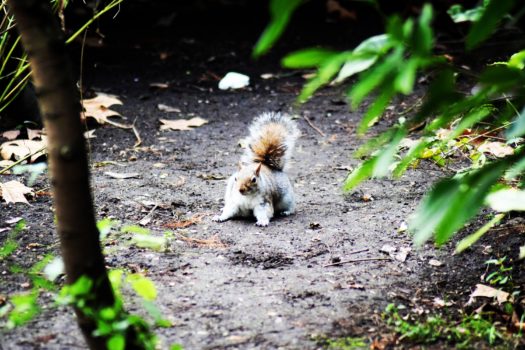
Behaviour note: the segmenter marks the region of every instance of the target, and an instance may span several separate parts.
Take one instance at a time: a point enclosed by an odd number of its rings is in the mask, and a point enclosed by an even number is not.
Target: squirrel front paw
[[[227,220],[225,219],[224,219],[219,215],[215,215],[212,219],[212,221],[217,222],[223,222]]]
[[[269,220],[267,219],[263,220],[258,220],[255,224],[255,225],[260,227],[264,227],[268,226],[269,222]]]

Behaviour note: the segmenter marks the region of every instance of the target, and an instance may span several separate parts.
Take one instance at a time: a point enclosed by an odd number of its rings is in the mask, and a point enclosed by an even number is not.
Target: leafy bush
[[[424,4],[418,18],[401,19],[397,14],[387,19],[385,34],[370,37],[352,50],[340,52],[317,48],[309,48],[288,54],[282,61],[284,67],[297,69],[316,68],[316,73],[305,85],[298,98],[298,102],[305,102],[320,88],[330,83],[341,83],[353,76],[359,76],[347,91],[349,104],[353,110],[363,104],[368,97],[369,102],[357,130],[362,135],[377,122],[396,95],[414,95],[417,75],[425,72],[431,80],[421,105],[415,105],[413,112],[402,117],[390,129],[369,141],[356,154],[369,157],[349,174],[344,184],[344,191],[350,191],[366,179],[388,176],[399,177],[410,167],[418,164],[421,159],[428,159],[441,166],[446,165],[446,158],[457,152],[466,152],[472,163],[450,178],[439,181],[423,199],[410,224],[417,243],[422,244],[434,234],[437,244],[443,244],[484,206],[488,205],[499,211],[524,210],[521,174],[525,167],[525,160],[521,137],[525,134],[525,101],[523,97],[525,78],[525,50],[517,52],[503,61],[493,61],[476,74],[456,65],[450,57],[437,49],[433,26],[434,11],[430,4]],[[465,10],[459,1],[447,11],[453,22],[472,22],[464,41],[464,54],[478,48],[497,31],[502,22],[511,25],[519,16],[519,8],[514,9],[514,0],[486,0],[478,7]],[[473,143],[495,137],[497,133],[504,133],[506,144],[500,143],[495,146],[506,147],[504,154],[493,152],[498,157],[488,156]],[[283,19],[289,19],[296,7],[289,6],[285,0],[271,0],[272,13],[280,12],[280,29]],[[256,45],[255,53],[267,52],[282,31],[274,30],[270,40],[267,30]],[[409,132],[424,125],[417,141],[408,138]],[[462,93],[460,79],[474,86],[471,93]],[[471,244],[489,229],[488,228],[463,243],[462,249]],[[275,25],[276,17],[272,16],[269,28]],[[489,124],[488,130],[481,127]]]

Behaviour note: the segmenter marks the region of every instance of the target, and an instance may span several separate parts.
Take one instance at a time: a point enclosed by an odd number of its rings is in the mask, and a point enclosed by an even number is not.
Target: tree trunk
[[[87,157],[80,116],[81,108],[78,91],[72,73],[72,69],[65,51],[64,36],[51,10],[49,0],[8,0],[8,4],[17,24],[23,45],[28,55],[39,105],[48,137],[48,148],[49,170],[57,221],[57,229],[67,276],[67,283],[73,283],[82,275],[90,277],[94,282],[95,301],[90,306],[95,310],[114,304],[114,295],[107,276],[97,230],[90,188]],[[79,310],[75,310],[79,325],[90,349],[106,349],[106,338],[91,336],[97,324]]]

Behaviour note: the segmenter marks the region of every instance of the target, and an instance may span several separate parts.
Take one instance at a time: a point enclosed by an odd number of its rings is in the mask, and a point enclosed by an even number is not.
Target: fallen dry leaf
[[[204,217],[204,214],[197,214],[188,219],[171,222],[164,225],[165,227],[178,229],[179,228],[185,228],[190,226],[201,222],[203,217]]]
[[[45,150],[42,149],[46,146],[46,142],[43,140],[39,141],[33,140],[17,140],[5,142],[0,146],[0,158],[7,160],[18,160],[32,154],[30,158],[30,162],[34,162],[36,159],[45,154]]]
[[[20,134],[20,130],[10,130],[2,133],[2,137],[6,138],[8,140],[13,140],[17,138]]]
[[[169,88],[169,84],[167,83],[151,83],[148,85],[152,88],[163,89],[167,89]]]
[[[191,130],[192,127],[199,127],[209,122],[201,117],[195,117],[187,120],[185,119],[170,120],[164,119],[160,119],[160,121],[163,125],[160,126],[160,130],[180,130],[182,131],[187,130]]]
[[[15,162],[11,160],[0,160],[0,168],[5,168],[14,164]]]
[[[395,260],[402,262],[405,262],[411,250],[411,248],[409,247],[402,247],[399,249],[399,253],[394,256]]]
[[[93,130],[89,130],[85,132],[84,131],[84,135],[85,139],[89,139],[96,138],[96,134],[95,136],[94,134],[96,130],[94,128]]]
[[[435,259],[430,259],[429,261],[429,265],[436,267],[439,267],[443,265],[444,264],[440,261]]]
[[[22,220],[24,219],[21,217],[13,217],[15,218],[11,218],[5,221],[6,224],[13,224],[17,223]]]
[[[28,187],[17,181],[12,180],[6,183],[0,183],[0,194],[7,203],[24,203],[29,204],[27,200],[24,195],[27,194],[32,193],[32,189]]]
[[[179,113],[182,111],[178,108],[163,104],[158,104],[157,107],[159,110],[164,112],[171,113]]]
[[[137,173],[121,173],[109,172],[105,172],[106,175],[116,179],[124,179],[135,178],[139,178],[141,174]]]
[[[218,174],[198,174],[197,177],[202,179],[205,180],[222,180],[226,178],[224,175]]]
[[[104,124],[110,121],[107,119],[112,116],[123,117],[117,112],[109,109],[110,106],[115,105],[121,105],[123,104],[116,96],[98,92],[95,98],[83,100],[84,114],[85,118],[92,118],[96,120],[99,124]]]
[[[43,134],[43,130],[39,129],[32,129],[26,128],[28,137],[29,140],[33,140],[37,138],[38,138],[42,139]]]
[[[472,294],[471,294],[467,304],[468,305],[472,303],[476,297],[481,297],[496,298],[499,304],[504,302],[509,301],[509,296],[512,300],[512,298],[509,293],[486,285],[480,284],[476,284],[476,288]]]
[[[505,157],[506,156],[511,155],[514,153],[514,149],[508,145],[502,142],[487,142],[478,147],[478,151],[481,152],[491,154],[499,158]]]

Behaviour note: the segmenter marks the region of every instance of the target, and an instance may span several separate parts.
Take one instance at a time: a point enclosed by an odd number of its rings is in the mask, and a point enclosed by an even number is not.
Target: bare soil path
[[[113,108],[135,123],[143,141],[140,147],[134,149],[135,137],[131,132],[110,126],[98,128],[89,143],[93,165],[107,164],[92,169],[93,192],[99,218],[113,218],[124,224],[137,224],[147,216],[146,227],[159,236],[173,223],[199,217],[197,224],[176,230],[166,251],[159,252],[134,246],[128,236],[113,232],[104,240],[108,266],[143,273],[154,281],[158,289],[157,304],[174,327],[156,330],[165,344],[180,343],[187,349],[319,349],[315,336],[355,335],[375,338],[382,336],[383,326],[380,315],[389,302],[403,303],[409,307],[435,308],[434,297],[465,301],[468,290],[464,285],[473,285],[481,272],[476,260],[488,258],[479,252],[476,256],[449,257],[449,250],[415,249],[408,234],[399,230],[431,183],[443,171],[426,164],[409,172],[400,180],[376,180],[365,183],[355,194],[343,195],[341,188],[349,168],[359,164],[351,155],[363,141],[355,136],[354,127],[360,119],[360,112],[350,113],[344,102],[344,91],[337,88],[324,90],[298,111],[301,134],[290,172],[296,189],[298,212],[290,217],[274,219],[267,228],[257,228],[251,220],[236,220],[218,224],[210,220],[220,209],[226,179],[234,170],[241,153],[238,141],[247,135],[247,128],[252,118],[264,111],[292,112],[294,100],[304,81],[300,76],[280,69],[274,58],[255,63],[249,57],[252,38],[217,41],[182,35],[171,42],[140,49],[125,49],[116,45],[109,49],[87,50],[84,84],[90,89],[118,95],[125,104]],[[49,251],[57,251],[50,197],[40,196],[31,201],[32,206],[0,204],[0,224],[12,217],[23,216],[29,227],[19,239],[22,249],[7,261],[0,262],[0,296],[22,290],[26,278],[9,270],[14,263],[29,267]],[[47,308],[28,326],[1,334],[0,349],[76,349],[84,346],[70,310]],[[159,118],[175,119],[193,115],[207,119],[210,123],[190,131],[159,131]],[[251,76],[250,88],[238,91],[219,91],[216,79],[229,71],[237,71]],[[378,129],[385,129],[405,107],[397,103]],[[138,178],[116,179],[107,176],[107,171],[139,174]],[[181,109],[180,113],[165,113],[156,108],[161,103]],[[304,120],[305,115],[324,133],[324,138]],[[35,186],[39,190],[48,186],[43,174]],[[168,89],[150,88],[151,83],[169,83]],[[444,262],[442,267],[430,266],[430,258]],[[276,77],[265,80],[259,76],[270,72]],[[393,247],[395,252],[385,254],[385,246]],[[132,301],[129,307],[133,310],[138,306]]]

